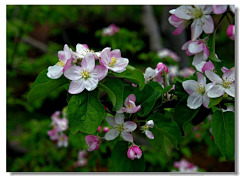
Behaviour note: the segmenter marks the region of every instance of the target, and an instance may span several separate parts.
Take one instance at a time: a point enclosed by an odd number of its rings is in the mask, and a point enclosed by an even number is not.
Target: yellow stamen
[[[205,91],[205,87],[202,87],[201,84],[197,86],[199,87],[195,90],[197,94],[198,93],[204,95]]]
[[[112,56],[111,61],[109,64],[110,67],[113,67],[114,65],[117,61],[117,60],[114,56],[113,58]]]
[[[120,132],[126,130],[123,128],[123,124],[118,124],[114,127]]]
[[[130,104],[126,107],[129,108],[133,108],[132,104]]]
[[[55,64],[63,67],[65,66],[65,64],[62,60],[58,60],[60,61]]]
[[[81,73],[83,78],[85,78],[86,79],[90,77],[90,73],[86,70],[83,70]]]

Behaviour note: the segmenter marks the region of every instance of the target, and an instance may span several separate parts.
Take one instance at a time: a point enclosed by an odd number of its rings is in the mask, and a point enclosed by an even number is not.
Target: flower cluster
[[[184,159],[181,159],[178,163],[177,161],[175,162],[174,163],[174,167],[177,168],[179,172],[198,172],[198,166],[196,166],[192,163],[191,163]],[[174,169],[172,172],[176,172]]]
[[[88,46],[84,44],[77,44],[76,48],[76,52],[74,52],[66,45],[64,46],[64,50],[58,52],[59,61],[53,66],[49,66],[47,76],[52,79],[57,79],[63,75],[71,81],[68,92],[71,94],[76,94],[80,93],[85,89],[89,91],[94,90],[97,86],[99,81],[101,81],[107,74],[109,69],[114,72],[120,73],[126,70],[126,66],[129,64],[129,60],[121,57],[121,52],[117,49],[111,51],[111,48],[106,48],[99,52],[94,52],[93,50],[89,50]],[[96,60],[99,60],[100,65],[96,65]]]
[[[88,162],[87,157],[86,159],[87,151],[85,150],[79,150],[78,155],[77,166],[82,167],[86,166]]]
[[[54,128],[53,129],[48,131],[47,133],[52,141],[57,141],[58,148],[59,147],[63,147],[61,146],[67,147],[68,145],[68,136],[63,133],[65,131],[68,129],[68,121],[66,117],[63,113],[63,118],[60,118],[61,112],[62,111],[56,111],[51,117],[52,121],[50,125]]]
[[[102,34],[102,36],[108,36],[106,35],[111,36],[112,36],[119,31],[119,27],[118,27],[114,24],[112,24],[108,27],[103,29]]]

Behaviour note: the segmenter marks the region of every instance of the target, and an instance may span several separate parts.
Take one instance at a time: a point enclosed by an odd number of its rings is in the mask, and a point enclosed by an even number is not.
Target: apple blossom
[[[150,129],[148,128],[153,128],[154,126],[154,121],[152,120],[148,120],[150,121],[147,121],[145,125],[141,127],[141,130],[143,130],[143,134],[144,132],[149,139],[154,139],[154,136],[152,132],[148,130]]]
[[[140,159],[142,155],[142,151],[141,150],[138,146],[133,144],[132,147],[131,145],[127,152],[127,155],[129,159],[134,160],[135,158]]]
[[[193,20],[193,22],[191,25],[191,38],[193,41],[195,40],[201,35],[202,31],[203,31],[208,34],[209,34],[213,33],[214,29],[214,23],[212,18],[210,14],[212,11],[212,6],[208,5],[198,5],[192,6],[184,5],[170,11],[171,14],[175,15],[169,19],[170,23],[171,24],[175,27],[178,27],[179,29],[175,31],[176,35],[180,34],[184,29],[186,26],[186,22],[182,20]]]
[[[72,50],[68,47],[69,46],[65,44],[64,46],[64,50],[58,52],[59,62],[57,62],[54,66],[50,66],[48,67],[48,71],[47,76],[52,79],[57,79],[61,77],[63,73],[64,72],[70,67],[72,60],[72,54],[71,56]]]
[[[98,83],[98,81],[102,80],[106,75],[108,70],[104,67],[100,65],[96,65],[95,67],[95,63],[94,54],[92,53],[88,53],[83,59],[81,64],[81,68],[80,66],[72,66],[67,70],[64,73],[65,77],[73,81],[70,84],[68,93],[69,92],[71,94],[76,94],[80,93],[85,89],[89,90],[87,91],[91,91],[93,90],[97,87]]]
[[[157,74],[163,70],[158,70],[157,68],[155,69],[150,68],[152,67],[147,67],[147,69],[146,69],[144,74],[145,84],[149,83],[149,81],[154,81],[160,83],[158,84],[162,84],[163,83],[163,79],[160,74]],[[162,67],[161,69],[163,69]]]
[[[233,97],[235,97],[235,75],[234,71],[230,70],[229,70],[222,75],[222,78],[220,78],[220,76],[213,72],[207,70],[205,73],[208,79],[212,81],[213,82],[213,86],[211,88],[207,93],[208,97],[212,98],[216,98],[221,96],[225,93]]]
[[[76,52],[72,52],[73,57],[75,60],[76,62],[78,58],[79,59],[82,60],[85,56],[87,53],[92,53],[94,54],[94,58],[97,59],[100,57],[101,52],[95,52],[94,50],[90,50],[88,46],[85,44],[79,44],[79,42],[76,46]]]
[[[235,25],[230,25],[227,29],[226,33],[227,35],[231,40],[235,40]]]
[[[123,112],[130,113],[134,113],[138,112],[141,108],[141,105],[136,106],[135,104],[136,98],[137,97],[133,94],[131,94],[126,98],[124,103],[125,107],[123,107],[118,111],[116,112],[119,113],[125,113]]]
[[[202,74],[198,72],[197,74],[198,80],[198,82],[197,82],[194,80],[188,80],[183,82],[183,87],[186,92],[190,95],[187,100],[187,106],[192,109],[196,109],[202,105],[202,104],[207,108],[209,104],[209,98],[207,93],[209,89],[213,86],[212,83],[206,84],[206,79]]]
[[[108,46],[107,48],[103,49],[101,53],[101,57],[100,61],[101,65],[115,72],[120,73],[126,70],[126,66],[128,65],[129,61],[127,58],[122,58],[121,55],[121,51],[118,49],[117,49],[110,51],[111,50]]]
[[[61,133],[59,136],[57,145],[59,146],[57,147],[63,147],[61,146],[67,147],[68,145],[68,138],[65,134]]]
[[[229,69],[224,66],[224,67],[221,68],[221,71],[224,73],[230,70],[234,72],[235,68],[236,67],[231,67],[233,68]]]
[[[100,132],[102,128],[100,127],[102,126],[98,126],[97,131]]]
[[[86,144],[90,147],[86,150],[91,151],[93,151],[98,149],[100,145],[100,141],[99,137],[92,135],[87,135],[85,138]]]
[[[178,162],[174,162],[174,167],[179,169],[179,172],[196,172],[198,171],[198,167],[184,159],[182,159]]]
[[[195,66],[197,70],[203,73],[205,73],[206,70],[212,71],[216,68],[215,67],[211,61],[209,60],[208,62],[204,61],[203,61],[199,64],[198,64]]]
[[[55,141],[53,140],[58,140],[59,138],[58,129],[56,128],[53,129],[48,131],[47,133],[50,138],[50,140]]]
[[[119,27],[118,27],[114,24],[112,24],[108,27],[103,29],[102,35],[105,36],[107,35],[112,36],[119,31]]]
[[[133,137],[131,133],[129,132],[133,132],[137,127],[137,126],[134,122],[130,121],[128,121],[124,122],[124,114],[120,113],[116,113],[115,118],[107,115],[106,120],[107,121],[109,125],[113,127],[113,129],[109,130],[105,135],[105,139],[108,140],[112,140],[114,139],[121,133],[122,138],[126,141],[133,142]]]
[[[186,54],[190,56],[191,55],[195,55],[193,59],[192,65],[196,66],[197,65],[201,63],[202,61],[206,61],[208,59],[209,55],[209,50],[206,43],[205,42],[200,40],[195,40],[197,41],[189,41],[184,44],[181,49],[184,50],[186,50]]]

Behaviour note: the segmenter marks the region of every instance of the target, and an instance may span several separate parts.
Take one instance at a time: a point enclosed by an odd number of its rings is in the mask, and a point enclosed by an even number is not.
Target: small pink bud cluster
[[[103,128],[100,126],[98,126],[97,131],[98,132],[104,131],[102,132],[106,133],[111,129],[108,127],[103,127]]]
[[[227,36],[232,40],[235,40],[235,25],[230,25],[227,29],[226,34],[227,32]]]
[[[198,172],[198,167],[196,166],[192,163],[191,163],[184,159],[182,159],[178,162],[174,162],[174,167],[178,169],[180,173],[181,172]]]
[[[142,152],[140,148],[138,148],[140,147],[134,144],[132,144],[129,148],[127,152],[127,155],[129,159],[134,160],[135,158],[140,159],[142,155]]]
[[[60,118],[61,111],[56,111],[51,117],[52,121],[50,125],[54,128],[53,129],[48,131],[47,133],[52,141],[57,141],[58,148],[59,147],[63,147],[61,146],[67,147],[68,145],[68,136],[63,133],[65,131],[68,129],[68,121],[66,117]]]

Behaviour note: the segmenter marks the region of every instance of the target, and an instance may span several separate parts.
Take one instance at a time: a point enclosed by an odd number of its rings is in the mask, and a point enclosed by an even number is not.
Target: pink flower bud
[[[98,126],[97,131],[100,132],[101,130],[101,126]]]
[[[87,150],[89,151],[93,151],[98,149],[100,145],[100,141],[98,137],[93,135],[87,135],[85,138],[85,140],[87,144],[89,147]]]
[[[140,148],[136,145],[133,145],[128,149],[127,154],[128,158],[132,160],[134,160],[136,158],[140,159],[142,155],[142,152]]]
[[[168,69],[166,65],[160,62],[157,64],[157,69],[159,74],[162,74],[162,71],[165,71],[165,73],[168,73]]]
[[[104,133],[106,133],[111,129],[108,127],[104,127],[103,130]]]
[[[212,71],[216,68],[215,67],[211,61],[209,60],[210,61],[206,62],[202,68],[202,72],[205,73],[206,70]]]
[[[235,40],[235,25],[230,25],[227,29],[226,33],[227,35],[231,40]]]

